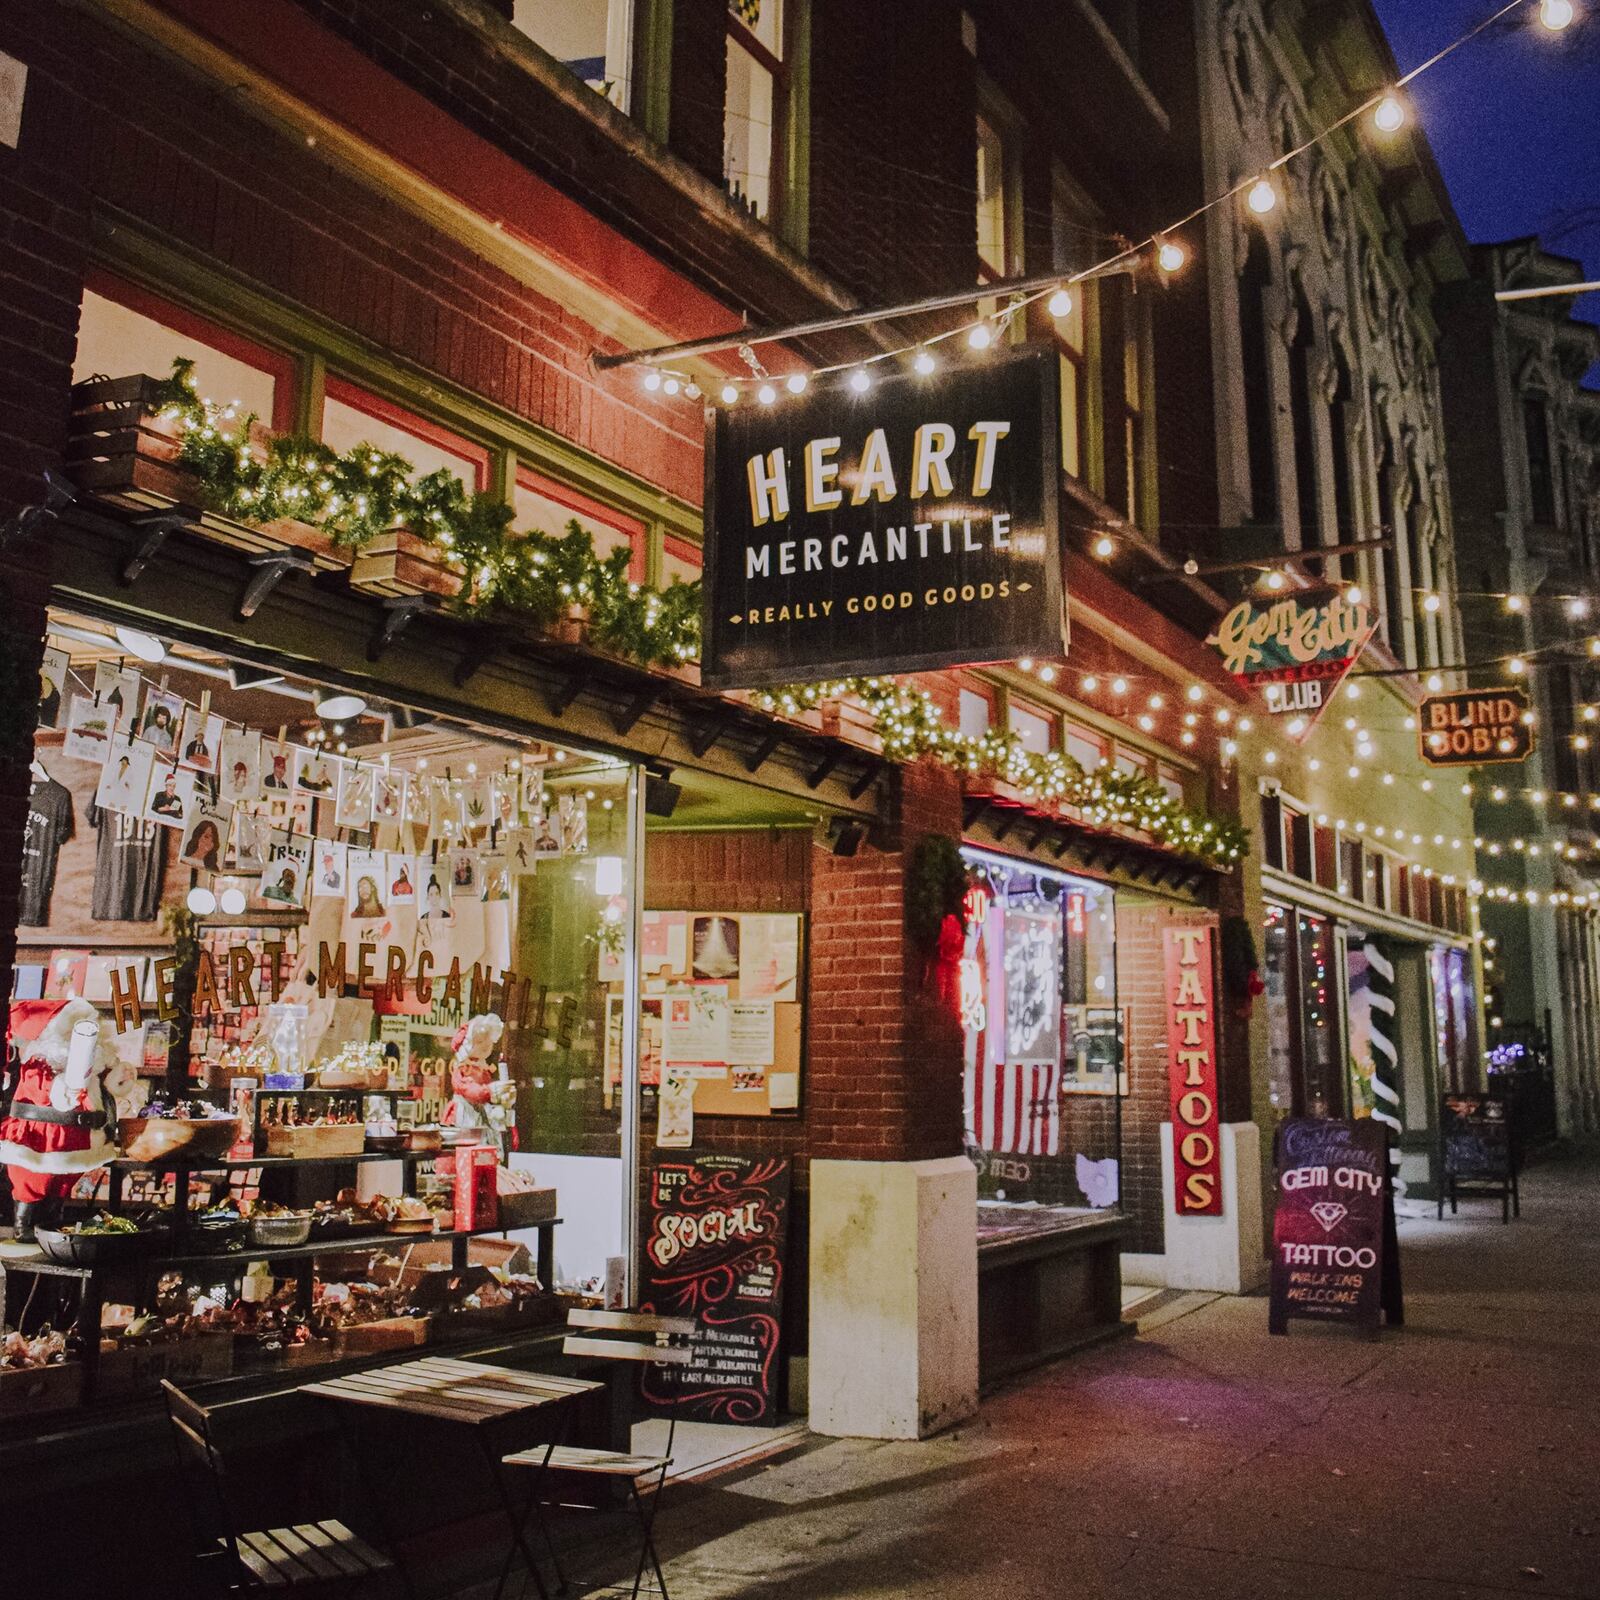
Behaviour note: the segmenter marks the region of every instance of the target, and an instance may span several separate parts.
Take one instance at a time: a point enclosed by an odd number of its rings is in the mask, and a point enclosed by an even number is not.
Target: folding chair
[[[162,1381],[180,1469],[180,1481],[191,1479],[197,1492],[186,1495],[193,1521],[196,1561],[218,1590],[232,1595],[285,1590],[355,1593],[370,1583],[387,1580],[397,1571],[393,1562],[335,1519],[253,1532],[237,1532],[224,1460],[217,1448],[212,1427],[212,1414],[168,1381]]]
[[[678,1405],[681,1395],[681,1377],[676,1371],[693,1359],[688,1340],[696,1328],[695,1320],[638,1313],[575,1309],[569,1313],[568,1328],[588,1331],[564,1338],[563,1351],[569,1355],[658,1366],[672,1380],[668,1435],[664,1455],[650,1456],[551,1444],[538,1446],[504,1457],[504,1464],[535,1468],[535,1478],[530,1505],[556,1569],[559,1593],[565,1593],[568,1583],[543,1518],[543,1487],[552,1472],[597,1477],[626,1484],[641,1536],[640,1557],[630,1593],[637,1600],[647,1567],[654,1568],[656,1591],[667,1600],[667,1587],[653,1539],[653,1529],[661,1507],[668,1470],[671,1466]],[[652,1493],[647,1507],[641,1488]],[[606,1585],[607,1589],[620,1590],[621,1585]]]

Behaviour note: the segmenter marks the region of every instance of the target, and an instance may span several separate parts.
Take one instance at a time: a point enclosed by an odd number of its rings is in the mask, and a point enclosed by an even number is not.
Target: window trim
[[[387,425],[412,434],[425,442],[470,460],[476,469],[477,481],[471,486],[474,491],[485,492],[493,485],[493,450],[344,377],[329,372],[323,381],[323,401],[333,400]],[[319,438],[323,427],[323,417],[319,411],[317,422]]]
[[[552,478],[527,463],[518,462],[512,475],[510,503],[515,507],[515,488],[521,487],[564,506],[576,514],[613,527],[619,532],[626,532],[631,550],[628,574],[632,581],[644,583],[647,578],[650,526],[645,520],[618,510],[559,480]],[[560,538],[565,529],[543,529],[551,537]]]
[[[801,28],[796,21],[802,8],[798,0],[787,0],[782,21],[783,56],[774,56],[724,0],[724,51],[730,39],[773,77],[773,115],[769,156],[770,190],[767,214],[763,216],[746,206],[750,218],[793,243],[788,226],[793,194],[802,166],[794,147],[796,83],[810,80],[796,78],[796,40],[809,43],[809,27]],[[722,121],[724,145],[726,141],[727,112],[725,87]]]
[[[296,357],[290,352],[265,345],[132,280],[98,266],[91,266],[84,275],[83,290],[168,327],[184,337],[201,341],[221,353],[270,375],[274,382],[273,416],[265,420],[274,432],[288,433],[294,430],[299,372]],[[162,379],[168,374],[149,374]]]

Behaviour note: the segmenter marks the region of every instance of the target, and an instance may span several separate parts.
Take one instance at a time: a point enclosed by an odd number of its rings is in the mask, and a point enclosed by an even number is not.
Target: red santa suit
[[[0,1163],[7,1165],[14,1198],[21,1204],[67,1195],[78,1176],[103,1164],[116,1153],[115,1135],[119,1101],[133,1090],[137,1079],[116,1054],[115,1035],[90,1002],[76,998],[62,1006],[33,1039],[20,1042],[21,1071],[18,1086],[0,1128]]]

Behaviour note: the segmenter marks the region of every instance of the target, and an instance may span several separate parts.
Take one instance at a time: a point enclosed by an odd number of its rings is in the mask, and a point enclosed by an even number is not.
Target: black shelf
[[[451,1153],[454,1147],[447,1146],[439,1149],[368,1152],[316,1157],[267,1156],[209,1158],[190,1161],[146,1161],[122,1156],[111,1159],[106,1165],[134,1169],[189,1173],[213,1171],[347,1164],[380,1161],[411,1161],[433,1159]]]
[[[303,1245],[271,1247],[246,1244],[235,1250],[182,1254],[153,1253],[141,1259],[156,1265],[194,1265],[233,1262],[246,1263],[256,1260],[287,1260],[405,1246],[432,1241],[464,1241],[476,1237],[503,1234],[511,1230],[499,1223],[493,1226],[468,1230],[441,1230],[429,1233],[382,1233],[310,1242]],[[552,1229],[562,1220],[558,1217],[527,1224],[516,1231]]]

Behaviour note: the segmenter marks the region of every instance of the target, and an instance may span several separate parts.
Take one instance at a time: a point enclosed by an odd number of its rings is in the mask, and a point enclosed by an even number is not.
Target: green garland
[[[1146,834],[1177,854],[1223,868],[1239,861],[1248,851],[1248,832],[1235,820],[1217,818],[1175,800],[1152,778],[1103,766],[1089,773],[1068,756],[1056,751],[1041,753],[1027,750],[1014,732],[991,729],[976,737],[949,727],[930,693],[888,678],[855,678],[765,691],[756,698],[765,710],[792,715],[849,694],[859,699],[871,713],[886,755],[904,762],[927,754],[970,776],[988,775],[1001,779],[1033,799],[1074,807],[1090,825],[1128,827]]]
[[[322,529],[335,547],[355,551],[394,528],[403,527],[436,546],[463,579],[452,609],[471,617],[512,615],[544,628],[575,615],[582,617],[595,644],[648,665],[680,665],[698,656],[701,585],[675,581],[664,591],[629,581],[630,552],[623,547],[600,559],[588,532],[573,520],[561,538],[535,531],[512,531],[513,508],[491,493],[469,491],[444,468],[418,477],[405,457],[363,443],[343,453],[311,438],[279,434],[262,446],[251,443],[252,416],[203,400],[196,391],[192,361],[180,358],[153,398],[162,415],[181,423],[178,463],[202,482],[213,510],[256,525],[287,517]]]
[[[323,529],[336,547],[357,550],[398,526],[434,544],[463,579],[452,609],[467,617],[517,617],[544,629],[575,616],[585,621],[594,644],[647,665],[683,665],[699,656],[701,584],[675,581],[664,591],[629,581],[626,547],[599,558],[587,531],[573,520],[563,537],[511,529],[514,509],[493,494],[467,491],[457,477],[442,469],[418,477],[403,456],[364,443],[342,453],[308,437],[278,435],[261,447],[250,440],[254,417],[201,399],[195,385],[192,361],[180,357],[153,397],[158,410],[181,424],[178,463],[201,481],[214,511],[258,525],[285,517]],[[886,756],[903,761],[930,754],[968,775],[992,774],[1035,798],[1073,806],[1093,825],[1133,827],[1184,856],[1225,867],[1244,856],[1248,836],[1238,824],[1177,803],[1153,779],[1104,767],[1088,772],[1062,753],[1030,753],[1009,730],[970,737],[946,726],[930,695],[889,679],[857,678],[769,691],[758,698],[766,710],[792,713],[852,693],[872,712]]]

